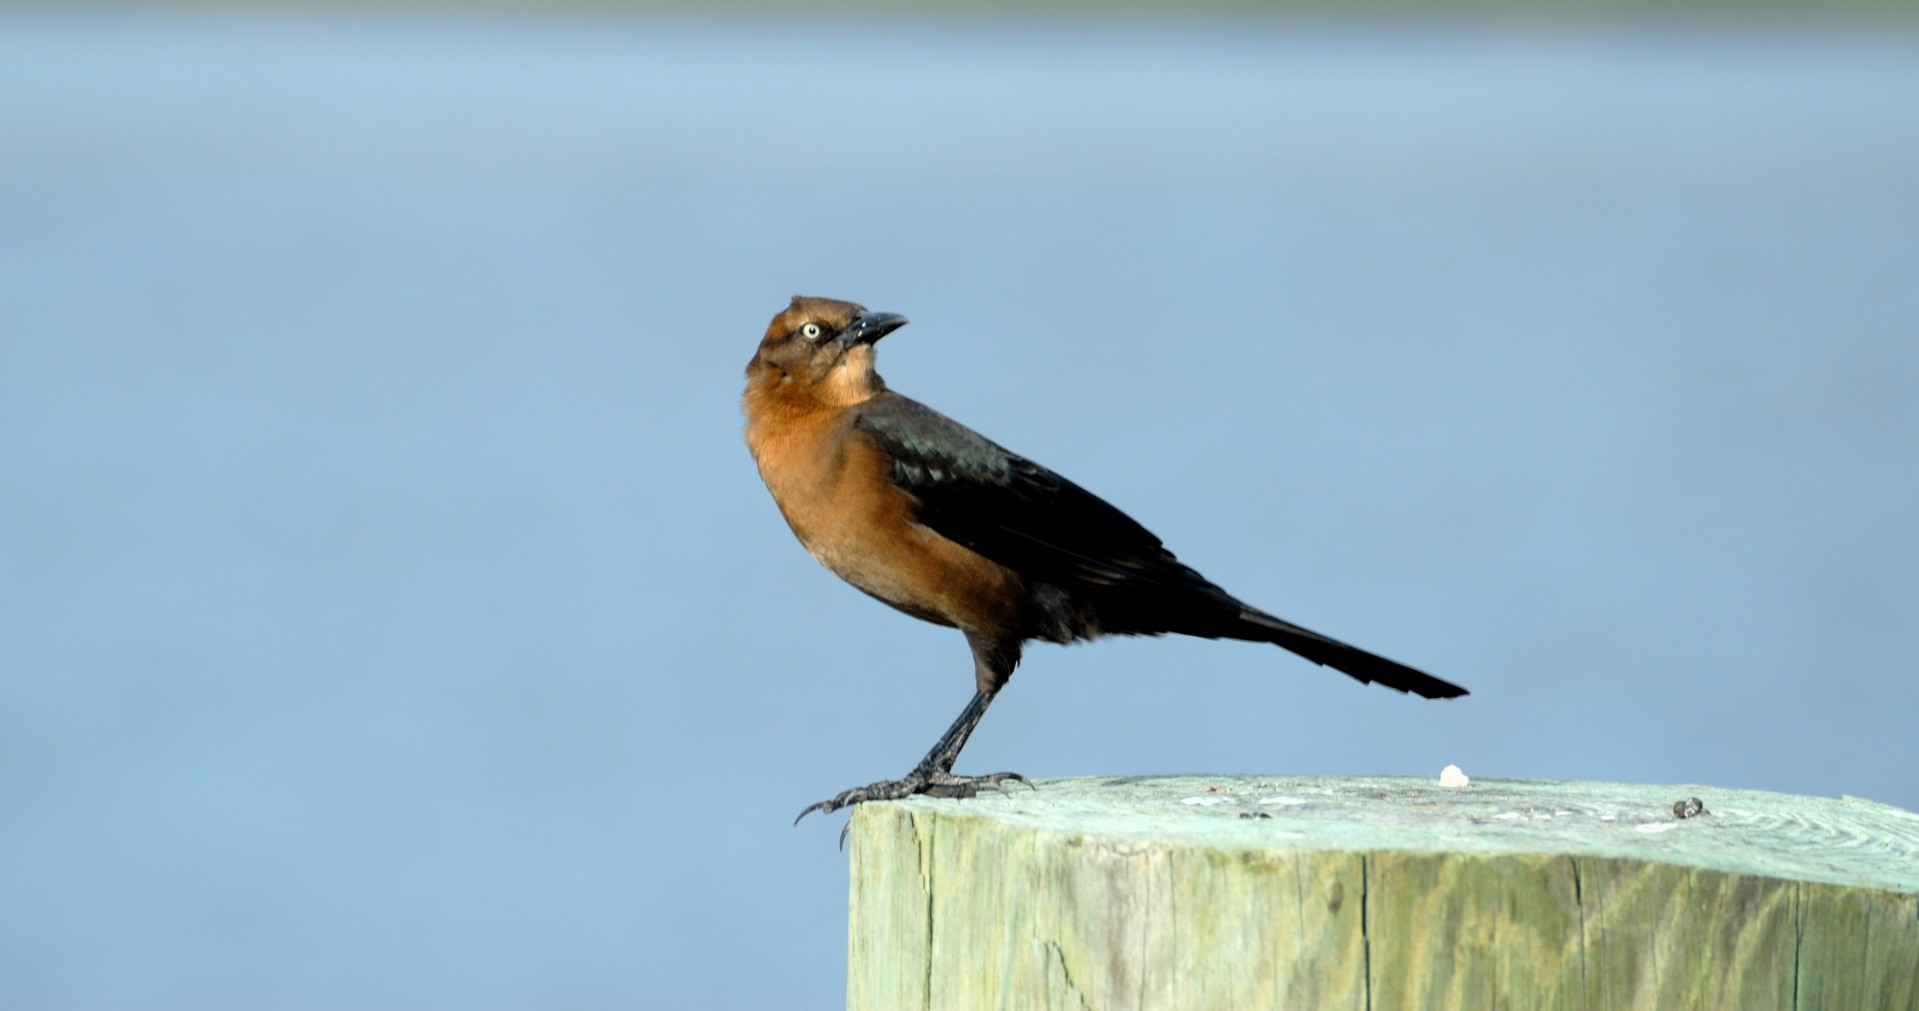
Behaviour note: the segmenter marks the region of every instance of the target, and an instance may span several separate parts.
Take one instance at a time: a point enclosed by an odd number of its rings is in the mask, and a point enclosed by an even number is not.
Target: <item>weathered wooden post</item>
[[[1435,779],[1244,777],[1070,779],[964,801],[916,800],[861,806],[852,820],[849,1006],[857,1011],[1331,1009],[1356,1011],[1720,1009],[1743,1011],[1919,1011],[1919,815],[1872,802],[1697,787],[1484,779],[1445,789]],[[1700,797],[1704,813],[1678,818],[1674,803]]]

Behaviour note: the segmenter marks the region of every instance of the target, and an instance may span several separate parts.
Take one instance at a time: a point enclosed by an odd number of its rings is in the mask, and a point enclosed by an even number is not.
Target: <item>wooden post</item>
[[[856,1011],[1326,1009],[1352,1011],[1722,1009],[1726,1011],[1919,1011],[1919,815],[1872,802],[1702,787],[1482,779],[1445,789],[1435,779],[1217,776],[1060,780],[961,801],[925,799],[861,805],[852,820],[848,1006]],[[1705,813],[1679,819],[1674,804],[1697,796]]]

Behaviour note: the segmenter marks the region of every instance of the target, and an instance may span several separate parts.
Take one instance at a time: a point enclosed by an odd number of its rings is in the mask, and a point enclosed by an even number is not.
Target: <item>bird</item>
[[[965,744],[1033,641],[1067,644],[1104,637],[1172,634],[1270,643],[1354,678],[1434,700],[1467,695],[1458,685],[1268,614],[1239,600],[1178,559],[1152,532],[1114,506],[1057,473],[890,389],[876,370],[876,344],[909,321],[903,316],[836,299],[796,296],[770,322],[744,374],[745,439],[762,479],[794,535],[817,561],[862,592],[910,616],[961,631],[972,653],[975,694],[922,760],[904,776],[847,789],[803,809],[799,816],[916,795],[964,799],[1026,778],[1014,772],[956,775],[952,768]]]

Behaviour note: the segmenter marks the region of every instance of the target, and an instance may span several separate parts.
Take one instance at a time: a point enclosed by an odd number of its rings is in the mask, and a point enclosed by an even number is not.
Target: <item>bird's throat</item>
[[[815,395],[824,402],[835,407],[851,406],[867,401],[886,389],[885,383],[875,370],[875,355],[871,346],[857,346],[848,350],[815,388]]]

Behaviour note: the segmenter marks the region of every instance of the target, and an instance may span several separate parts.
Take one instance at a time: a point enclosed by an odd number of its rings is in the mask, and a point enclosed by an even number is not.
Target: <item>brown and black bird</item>
[[[764,481],[797,538],[818,561],[860,590],[914,617],[962,631],[973,653],[976,694],[927,755],[905,777],[848,789],[801,812],[829,812],[861,802],[920,794],[960,798],[1020,777],[1015,772],[963,777],[952,772],[953,763],[994,697],[1006,685],[1029,640],[1069,643],[1110,635],[1180,634],[1271,643],[1362,681],[1436,699],[1466,695],[1461,687],[1267,614],[1233,597],[1176,558],[1157,537],[1121,511],[1070,481],[887,387],[875,370],[875,344],[908,320],[838,300],[798,296],[772,320],[745,374],[746,438]]]

